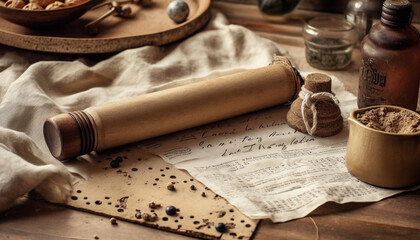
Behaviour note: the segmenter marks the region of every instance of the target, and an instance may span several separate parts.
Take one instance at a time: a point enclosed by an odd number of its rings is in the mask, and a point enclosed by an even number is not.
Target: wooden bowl
[[[80,17],[94,6],[100,3],[105,0],[89,0],[81,4],[74,6],[68,7],[52,10],[25,10],[0,6],[0,16],[5,19],[11,22],[28,27],[35,28],[41,28],[61,25],[72,21]]]
[[[420,182],[420,132],[410,133],[391,133],[373,129],[359,122],[356,118],[357,113],[362,113],[371,109],[382,107],[398,112],[405,109],[403,108],[394,106],[384,105],[359,109],[351,112],[348,118],[349,122],[350,130],[346,154],[346,164],[347,168],[352,175],[361,180],[370,184],[382,187],[393,188],[399,188],[412,186]],[[406,110],[420,117],[419,113],[406,109]]]

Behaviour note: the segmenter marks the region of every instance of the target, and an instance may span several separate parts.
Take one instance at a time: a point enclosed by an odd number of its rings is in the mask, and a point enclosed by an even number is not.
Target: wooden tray
[[[132,9],[132,17],[128,18],[124,18],[113,16],[107,18],[98,24],[99,33],[94,36],[89,35],[87,29],[83,28],[85,24],[99,17],[108,10],[108,6],[89,11],[80,18],[66,25],[58,27],[43,29],[33,29],[15,24],[0,18],[0,43],[19,48],[46,52],[83,54],[116,52],[130,48],[138,47],[146,45],[164,45],[184,38],[192,34],[204,26],[210,18],[210,6],[211,0],[183,0],[189,4],[190,12],[188,19],[181,24],[176,24],[167,16],[166,9],[171,0],[155,0],[153,6],[146,8],[133,4],[129,4]]]

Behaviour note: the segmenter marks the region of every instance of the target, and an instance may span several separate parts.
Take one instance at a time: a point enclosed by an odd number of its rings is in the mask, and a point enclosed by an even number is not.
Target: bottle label
[[[386,74],[384,74],[378,71],[373,59],[362,59],[362,67],[360,71],[359,87],[359,91],[358,100],[359,107],[365,107],[374,105],[387,104],[387,100],[384,98],[383,93],[385,89],[387,82],[387,78]]]
[[[362,65],[362,70],[361,75],[362,79],[369,84],[376,85],[381,87],[385,87],[386,85],[386,75],[384,75],[378,72],[374,64],[372,59],[370,59],[366,61],[362,61],[363,67]]]

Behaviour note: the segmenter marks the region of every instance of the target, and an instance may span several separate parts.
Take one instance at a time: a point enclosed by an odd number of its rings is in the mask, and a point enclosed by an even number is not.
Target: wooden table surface
[[[296,239],[381,239],[420,239],[420,190],[405,193],[374,203],[354,203],[342,204],[328,203],[317,209],[307,217],[283,223],[274,224],[269,220],[262,220],[253,237],[256,240],[285,239],[291,240]],[[35,239],[39,240],[66,239],[93,239],[96,234],[102,239],[122,239],[126,240],[137,239],[176,239],[184,240],[193,238],[173,233],[159,230],[132,223],[120,221],[118,225],[114,226],[109,223],[109,218],[54,205],[43,201],[22,198],[17,206],[0,214],[0,239]],[[224,13],[232,24],[242,25],[279,44],[284,50],[299,70],[306,72],[322,72],[337,76],[351,93],[356,93],[360,57],[358,49],[354,50],[351,65],[342,71],[320,71],[309,66],[306,62],[304,56],[304,43],[301,35],[302,23],[301,19],[318,13],[297,11],[293,16],[294,19],[285,20],[279,19],[275,22],[269,22],[260,14],[255,6],[220,2],[216,1],[212,3],[214,9],[218,9]]]

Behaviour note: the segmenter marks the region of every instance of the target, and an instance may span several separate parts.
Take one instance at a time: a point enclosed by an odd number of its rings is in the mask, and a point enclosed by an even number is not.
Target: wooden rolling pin
[[[285,57],[277,57],[274,64],[264,67],[182,86],[142,95],[124,100],[91,107],[81,111],[65,113],[49,117],[44,124],[44,137],[49,149],[54,157],[60,160],[71,158],[98,150],[103,150],[189,128],[224,119],[291,101],[296,98],[300,90],[300,79],[298,74]]]

